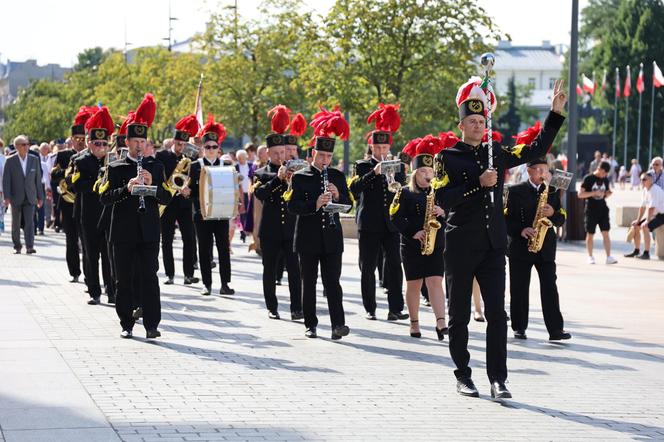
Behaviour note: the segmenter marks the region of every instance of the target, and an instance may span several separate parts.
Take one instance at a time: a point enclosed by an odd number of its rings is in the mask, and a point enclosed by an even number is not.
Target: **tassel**
[[[293,191],[292,189],[288,189],[290,190],[286,190],[282,195],[283,200],[287,202],[291,200]]]
[[[400,207],[400,196],[402,191],[401,187],[397,192],[390,206],[389,211],[390,216],[393,216],[399,211]]]

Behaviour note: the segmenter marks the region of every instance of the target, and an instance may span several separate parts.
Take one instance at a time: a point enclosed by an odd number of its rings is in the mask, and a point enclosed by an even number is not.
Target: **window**
[[[536,78],[532,77],[528,78],[528,85],[533,88],[537,87],[536,86]]]

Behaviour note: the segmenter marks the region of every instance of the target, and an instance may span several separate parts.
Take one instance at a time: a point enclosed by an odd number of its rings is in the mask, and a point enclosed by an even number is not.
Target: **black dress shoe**
[[[268,311],[268,315],[269,319],[279,320],[280,319],[280,315],[279,315],[278,311]]]
[[[550,340],[552,341],[565,340],[571,339],[571,334],[562,330],[553,334],[550,334],[549,339]]]
[[[301,311],[293,311],[295,312],[291,312],[291,320],[295,321],[296,320],[300,320],[304,318],[303,312]]]
[[[201,292],[201,295],[205,296],[209,296],[211,293],[211,287],[207,286],[205,286]]]
[[[515,331],[514,332],[514,337],[515,339],[526,340],[527,338],[527,334],[526,336],[525,330],[517,330]]]
[[[466,377],[462,378],[458,378],[456,386],[457,393],[463,396],[472,397],[479,397],[479,393],[474,383],[470,377]]]
[[[135,309],[132,314],[132,317],[136,320],[140,319],[143,315],[143,311],[142,307],[139,307]]]
[[[15,250],[14,254],[21,254],[21,249],[19,248],[15,249],[13,250]]]
[[[107,295],[108,300],[107,303],[110,304],[115,304],[116,300],[116,296],[114,295]]]
[[[154,339],[160,337],[161,337],[161,332],[156,329],[152,329],[154,330],[147,330],[146,333],[146,339]]]
[[[174,280],[173,277],[168,277],[166,281],[163,283],[166,285],[172,285],[174,284]]]
[[[133,337],[133,334],[131,330],[123,330],[120,335],[120,337],[125,339],[129,339]]]
[[[409,314],[400,312],[389,312],[387,318],[388,321],[392,321],[408,319],[409,318]]]
[[[375,312],[367,312],[365,316],[366,319],[369,320],[377,320],[377,318]]]
[[[70,279],[70,283],[78,283],[79,281],[79,276],[73,276],[71,280]]]
[[[316,328],[314,327],[310,327],[312,328],[307,328],[305,332],[305,336],[308,338],[317,338]]]
[[[90,305],[96,305],[100,304],[100,297],[92,297],[88,300],[87,304]]]
[[[648,251],[644,251],[643,254],[636,256],[637,259],[644,260],[648,260],[650,259],[650,255]],[[31,253],[29,249],[27,252],[27,253]],[[34,253],[34,252],[35,251],[31,252]]]
[[[26,250],[26,253],[29,254],[35,254],[36,252],[37,251],[33,248],[30,248]]]
[[[215,261],[212,261],[211,264],[211,269],[212,269],[216,268],[217,264]]]
[[[332,328],[332,332],[331,339],[334,340],[338,340],[342,338],[343,336],[347,336],[349,334],[350,330],[348,326],[344,325],[342,326],[337,326]]]
[[[200,281],[198,277],[193,277],[195,276],[189,277],[185,276],[184,281],[184,285],[189,285],[197,283]]]
[[[638,256],[640,251],[638,250],[640,249],[635,249],[630,253],[622,255],[629,258]]]
[[[222,281],[222,286],[219,293],[223,295],[231,295],[235,293],[235,290],[229,287],[227,283],[223,282]]]
[[[495,399],[503,399],[512,398],[511,394],[505,385],[503,381],[493,381],[491,384],[491,397]]]

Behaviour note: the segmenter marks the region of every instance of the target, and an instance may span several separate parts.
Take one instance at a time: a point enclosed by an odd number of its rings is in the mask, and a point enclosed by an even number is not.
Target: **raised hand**
[[[551,111],[561,114],[564,112],[564,108],[567,101],[567,95],[564,88],[564,80],[560,79],[555,81],[554,84],[553,94],[552,98]]]

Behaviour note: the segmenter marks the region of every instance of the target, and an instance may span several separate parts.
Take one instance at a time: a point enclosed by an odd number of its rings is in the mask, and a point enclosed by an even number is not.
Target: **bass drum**
[[[238,185],[238,173],[234,167],[222,166],[203,166],[200,174],[199,197],[201,213],[204,220],[226,220],[234,218],[238,213],[239,190]]]

